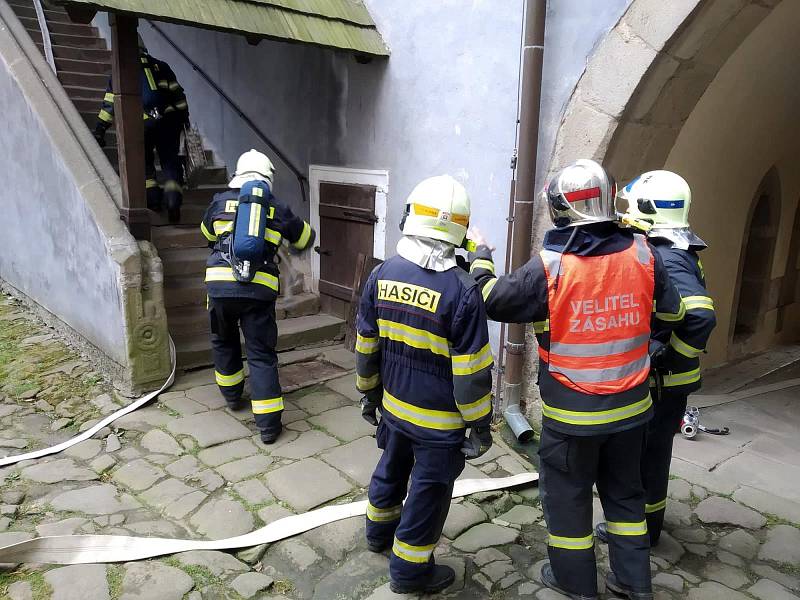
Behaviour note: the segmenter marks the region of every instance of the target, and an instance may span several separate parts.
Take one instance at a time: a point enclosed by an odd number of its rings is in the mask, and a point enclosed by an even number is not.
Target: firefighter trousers
[[[284,406],[277,368],[278,362],[275,348],[277,343],[277,326],[275,314],[275,302],[240,298],[209,298],[209,312],[211,327],[211,335],[216,381],[224,398],[232,405],[241,399],[244,386],[244,374],[239,329],[243,332],[249,369],[251,405],[257,427],[266,434],[281,432],[281,416]]]
[[[414,585],[426,582],[434,568],[433,551],[441,535],[450,505],[454,482],[464,469],[465,458],[458,447],[431,447],[413,440],[394,428],[382,418],[376,434],[378,447],[384,450],[369,485],[366,525],[366,537],[374,545],[392,547],[390,559],[390,578],[399,584]]]
[[[595,483],[608,521],[610,566],[620,582],[638,592],[649,592],[651,588],[649,541],[644,511],[644,491],[641,483],[640,466],[646,426],[617,433],[592,436],[570,436],[545,427],[542,432],[539,452],[540,460],[540,490],[545,519],[548,527],[548,553],[555,578],[562,588],[574,594],[589,596],[597,596],[597,574],[595,562],[592,515],[593,494],[592,488]]]
[[[145,167],[148,209],[159,211],[162,207],[162,201],[166,202],[168,208],[174,209],[179,208],[182,202],[182,193],[183,171],[182,161],[179,155],[180,145],[181,125],[168,116],[145,126]],[[163,190],[156,178],[155,156],[157,152],[164,181]]]
[[[688,395],[679,391],[666,388],[661,390],[660,398],[655,404],[655,415],[648,425],[646,437],[646,445],[642,461],[642,480],[645,490],[645,510],[651,546],[655,546],[659,541],[663,525],[667,499],[669,476],[674,437],[679,428],[687,406]],[[657,398],[656,390],[651,390],[652,397]]]

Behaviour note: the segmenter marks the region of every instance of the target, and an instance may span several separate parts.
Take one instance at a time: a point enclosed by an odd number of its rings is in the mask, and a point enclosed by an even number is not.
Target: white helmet
[[[560,171],[550,182],[544,193],[553,223],[556,227],[560,228],[616,220],[616,214],[614,208],[614,199],[616,195],[616,184],[614,178],[597,162],[590,160],[579,160]]]
[[[660,170],[646,173],[635,179],[619,192],[617,206],[618,211],[634,219],[649,222],[657,229],[678,228],[689,228],[688,218],[691,202],[691,190],[685,179],[679,175],[672,172]]]
[[[408,197],[406,203],[406,212],[400,227],[405,235],[424,237],[444,241],[457,247],[461,246],[466,236],[470,217],[470,200],[465,187],[449,175],[427,178],[416,186]]]
[[[240,189],[245,182],[256,180],[264,181],[272,185],[275,169],[273,163],[265,154],[253,149],[241,155],[237,162],[236,171],[234,176],[229,184],[229,188],[236,189]]]

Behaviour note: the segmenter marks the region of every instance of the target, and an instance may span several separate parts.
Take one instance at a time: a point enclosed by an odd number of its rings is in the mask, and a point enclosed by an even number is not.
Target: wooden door
[[[377,220],[375,213],[375,200],[377,188],[372,185],[321,182],[319,190],[319,209],[320,221],[319,244],[315,249],[320,255],[320,267],[319,290],[321,294],[325,294],[346,302],[350,301],[353,291],[352,287],[359,254],[373,256],[374,225]]]

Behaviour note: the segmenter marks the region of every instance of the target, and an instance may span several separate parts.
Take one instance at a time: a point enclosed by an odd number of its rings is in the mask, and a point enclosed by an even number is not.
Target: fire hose
[[[0,548],[0,563],[77,564],[127,562],[193,550],[226,550],[256,546],[281,540],[333,522],[366,514],[367,500],[325,507],[301,514],[283,518],[250,533],[230,538],[212,541],[111,535],[75,535],[40,537]],[[176,355],[174,343],[170,337],[171,373],[160,389],[148,394],[106,417],[84,432],[62,443],[46,448],[0,459],[0,467],[12,465],[25,460],[33,460],[61,452],[88,439],[118,419],[148,404],[173,384],[176,372]],[[456,498],[476,493],[526,485],[538,481],[538,473],[525,473],[504,478],[469,479],[455,482],[452,498]]]

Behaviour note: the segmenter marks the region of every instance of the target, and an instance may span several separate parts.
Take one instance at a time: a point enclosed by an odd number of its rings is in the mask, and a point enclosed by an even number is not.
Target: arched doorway
[[[754,197],[748,227],[743,238],[742,257],[740,264],[740,277],[737,295],[736,310],[733,316],[732,346],[731,351],[737,354],[747,353],[747,343],[760,329],[764,320],[765,313],[772,308],[771,296],[772,266],[779,226],[781,208],[780,189],[780,181],[777,171],[773,168],[765,175]]]

